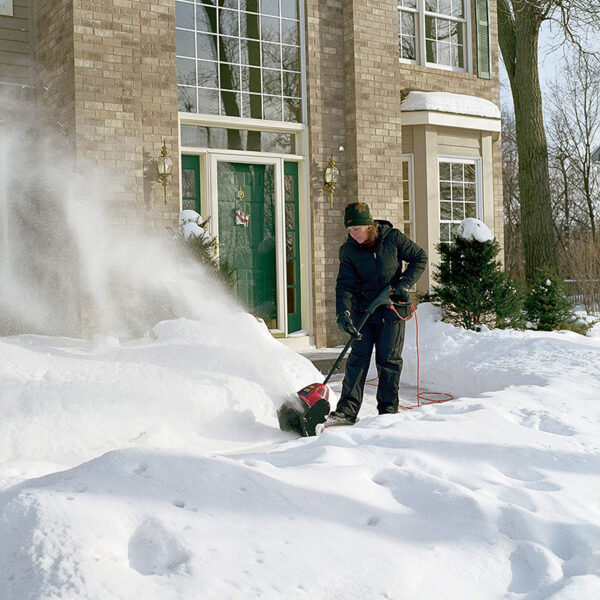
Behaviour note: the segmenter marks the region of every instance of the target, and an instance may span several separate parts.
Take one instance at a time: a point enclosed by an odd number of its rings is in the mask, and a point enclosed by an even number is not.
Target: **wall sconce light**
[[[329,194],[330,204],[330,208],[333,209],[333,196],[334,192],[338,179],[339,175],[339,171],[335,166],[335,161],[333,157],[330,157],[327,167],[324,173],[324,183],[323,187]]]
[[[157,160],[157,168],[158,172],[157,179],[163,186],[164,194],[164,203],[167,204],[167,187],[171,180],[173,166],[172,159],[169,157],[165,141],[163,139],[163,144],[160,157]]]

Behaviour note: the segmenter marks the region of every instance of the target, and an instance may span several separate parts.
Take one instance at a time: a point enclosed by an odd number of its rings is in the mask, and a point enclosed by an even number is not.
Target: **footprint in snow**
[[[462,405],[458,403],[453,404],[449,403],[447,404],[442,404],[437,407],[437,413],[440,414],[452,415],[454,414],[459,415],[477,411],[483,408],[483,404],[478,404]]]
[[[544,432],[559,435],[568,436],[572,436],[576,434],[575,430],[546,411],[528,410],[524,409],[520,411],[521,421],[521,425]]]
[[[542,545],[531,543],[524,543],[517,546],[510,556],[512,579],[507,591],[519,594],[523,594],[549,586],[560,580],[563,576],[562,568],[559,559]]]
[[[133,473],[136,475],[140,476],[144,475],[147,471],[149,467],[149,465],[145,463],[141,463],[134,469]]]
[[[530,512],[537,512],[537,508],[531,496],[527,491],[515,488],[506,488],[498,495],[498,499],[509,504],[519,506]]]
[[[174,534],[166,530],[164,526],[156,519],[150,518],[143,522],[136,530],[129,541],[128,554],[130,567],[143,575],[160,575],[183,574],[189,573],[189,563],[191,555]]]

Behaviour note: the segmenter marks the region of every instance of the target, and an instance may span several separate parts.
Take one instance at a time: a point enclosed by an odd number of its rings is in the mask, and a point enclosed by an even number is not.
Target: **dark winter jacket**
[[[424,270],[427,263],[427,256],[424,250],[392,225],[389,221],[376,220],[379,231],[375,246],[370,248],[365,244],[359,244],[349,234],[347,240],[340,248],[339,254],[340,264],[336,287],[336,315],[348,309],[355,316],[365,311],[371,302],[386,285],[403,285],[409,288],[415,283]],[[403,272],[402,261],[408,264]]]

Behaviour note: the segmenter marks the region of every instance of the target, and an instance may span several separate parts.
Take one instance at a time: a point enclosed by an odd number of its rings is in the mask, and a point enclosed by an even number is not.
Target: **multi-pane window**
[[[461,159],[439,159],[439,188],[440,210],[440,243],[451,243],[460,222],[469,217],[478,218],[477,179],[477,164],[475,160]]]
[[[467,58],[467,11],[464,0],[398,0],[399,20],[399,53],[400,59],[423,65],[439,66],[461,71],[466,70]]]
[[[301,112],[300,24],[297,0],[195,0],[177,0],[176,5],[176,40],[179,111],[282,121],[301,122]]]
[[[417,29],[418,19],[417,0],[399,0],[398,6],[399,10],[399,48],[400,58],[411,61],[416,61],[418,56],[417,51]]]

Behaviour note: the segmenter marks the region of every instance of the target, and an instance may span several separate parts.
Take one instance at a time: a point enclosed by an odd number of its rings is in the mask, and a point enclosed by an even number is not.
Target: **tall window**
[[[451,242],[461,221],[468,217],[479,218],[478,185],[478,165],[475,160],[463,159],[439,159],[439,166],[440,229],[440,242]]]
[[[298,0],[183,0],[177,0],[176,5],[177,74],[179,111],[282,121],[301,122],[300,26]]]
[[[398,0],[399,20],[399,56],[401,60],[428,66],[435,66],[464,72],[467,67],[467,39],[468,17],[465,0]]]

